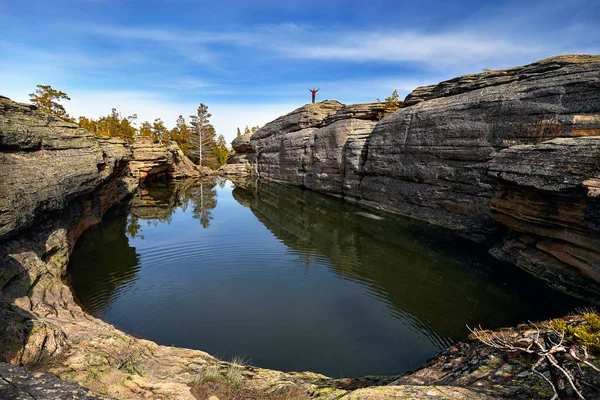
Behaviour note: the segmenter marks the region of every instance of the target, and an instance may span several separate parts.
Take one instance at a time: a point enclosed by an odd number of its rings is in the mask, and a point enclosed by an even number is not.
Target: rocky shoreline
[[[324,102],[304,107],[263,127],[244,143],[245,155],[234,160],[235,170],[244,175],[250,166],[260,177],[291,183],[420,218],[452,228],[467,237],[486,242],[500,224],[513,232],[497,247],[498,256],[512,257],[550,271],[540,277],[576,286],[584,281],[591,297],[595,292],[599,225],[597,204],[598,150],[594,137],[574,137],[593,128],[569,108],[598,94],[599,58],[560,58],[517,69],[465,77],[413,92],[401,110],[377,122],[378,104],[345,106],[337,102]],[[70,288],[62,281],[74,243],[84,230],[97,223],[111,206],[128,197],[146,179],[198,178],[209,173],[194,166],[175,146],[144,142],[133,143],[97,138],[75,125],[41,113],[35,107],[0,97],[0,352],[0,361],[31,368],[89,388],[96,395],[124,399],[193,399],[201,382],[197,380],[211,367],[224,383],[230,368],[241,368],[242,387],[268,396],[294,392],[295,398],[349,399],[418,398],[547,398],[549,386],[540,378],[532,377],[530,362],[485,345],[473,338],[440,354],[419,370],[403,377],[368,377],[357,379],[334,379],[310,372],[288,373],[226,363],[201,351],[164,346],[123,333],[111,325],[86,314],[74,301]],[[526,112],[505,125],[486,126],[486,118],[501,97],[512,111],[528,110],[528,98],[545,88],[549,98],[578,99],[563,104],[561,115],[570,115],[569,123],[561,122],[561,130],[541,128],[517,132],[517,126],[530,126]],[[470,132],[478,146],[460,147],[468,138],[443,134],[449,126],[438,126],[443,117],[463,127],[446,132]],[[517,166],[522,157],[537,161],[542,174],[524,174]],[[502,85],[519,85],[522,98],[510,107],[510,99],[517,96]],[[506,330],[514,338],[532,333],[529,327]],[[549,263],[538,254],[559,254],[572,255]],[[558,109],[556,101],[539,105],[544,113]],[[582,317],[572,317],[566,324],[579,325]],[[553,82],[537,89],[542,78]],[[489,101],[475,91],[489,91]],[[553,202],[553,213],[543,201]],[[418,140],[430,140],[429,147]]]

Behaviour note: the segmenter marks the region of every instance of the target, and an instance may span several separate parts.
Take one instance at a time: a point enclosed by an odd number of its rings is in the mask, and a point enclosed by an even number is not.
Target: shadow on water
[[[311,370],[337,377],[371,374],[395,374],[413,369],[455,340],[463,339],[468,332],[465,325],[493,328],[562,315],[583,304],[550,288],[515,267],[497,262],[474,244],[460,240],[447,231],[404,218],[368,210],[335,199],[293,187],[266,182],[235,184],[218,181],[202,182],[186,181],[173,186],[151,186],[140,190],[129,206],[115,211],[104,223],[86,232],[79,241],[70,264],[71,284],[86,310],[128,331],[162,343],[201,349],[225,358],[246,355],[257,366],[287,370]]]

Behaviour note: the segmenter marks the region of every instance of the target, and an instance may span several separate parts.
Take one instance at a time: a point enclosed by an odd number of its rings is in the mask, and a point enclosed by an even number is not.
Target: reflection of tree
[[[140,234],[140,232],[141,226],[139,222],[139,217],[135,216],[137,215],[130,214],[127,219],[127,224],[126,231],[128,235],[130,238],[134,238],[138,237],[143,240],[144,236]]]
[[[191,201],[193,205],[192,213],[193,217],[199,219],[203,228],[207,228],[211,225],[209,221],[213,219],[211,210],[215,208],[217,204],[216,194],[216,190],[214,190],[216,182],[202,182],[197,186],[192,189],[192,194]]]
[[[155,226],[162,222],[170,224],[174,212],[179,208],[185,212],[191,205],[193,217],[199,219],[204,228],[208,228],[212,219],[211,210],[215,208],[217,203],[215,187],[217,183],[214,179],[209,181],[191,180],[172,182],[168,184],[151,183],[144,187],[139,189],[132,201],[130,212],[127,222],[127,232],[130,237],[143,239],[141,220],[147,221],[148,226]]]

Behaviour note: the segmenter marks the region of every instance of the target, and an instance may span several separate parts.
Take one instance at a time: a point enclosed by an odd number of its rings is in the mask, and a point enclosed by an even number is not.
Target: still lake
[[[226,360],[242,355],[251,365],[288,371],[314,371],[334,377],[352,377],[370,374],[391,375],[415,369],[439,351],[468,334],[467,325],[494,328],[559,316],[583,304],[554,290],[515,267],[498,262],[473,243],[463,241],[447,231],[404,218],[361,208],[334,198],[293,187],[266,182],[236,183],[219,179],[210,181],[186,181],[168,185],[153,184],[138,190],[131,202],[112,208],[103,223],[86,231],[78,241],[68,269],[68,279],[83,309],[129,333],[163,344],[203,350]]]

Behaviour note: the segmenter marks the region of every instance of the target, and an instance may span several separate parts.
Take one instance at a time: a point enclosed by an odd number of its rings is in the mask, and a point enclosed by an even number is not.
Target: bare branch
[[[585,399],[578,389],[573,381],[572,377],[569,372],[559,365],[557,361],[552,354],[548,354],[546,357],[549,362],[565,376],[570,385],[577,395],[581,400],[585,400]]]

